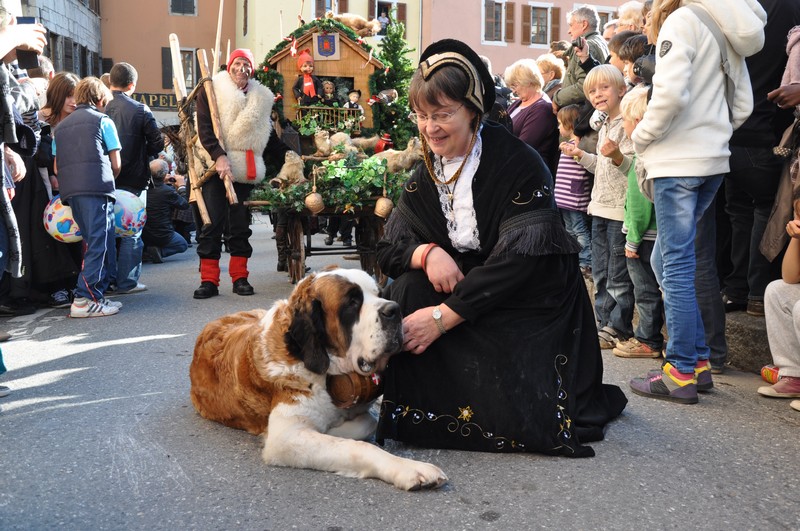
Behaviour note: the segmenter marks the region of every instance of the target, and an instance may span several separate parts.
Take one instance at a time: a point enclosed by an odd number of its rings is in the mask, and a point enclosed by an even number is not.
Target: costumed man
[[[293,87],[293,93],[299,105],[306,106],[320,102],[324,93],[324,89],[321,81],[318,77],[313,75],[314,67],[314,61],[309,50],[307,49],[302,51],[298,54],[297,65],[301,74],[297,79]]]
[[[279,139],[272,125],[271,114],[274,96],[270,90],[253,79],[255,61],[250,49],[236,49],[231,54],[227,63],[227,71],[218,72],[212,77],[219,113],[221,139],[214,132],[206,91],[199,91],[196,101],[196,124],[198,139],[195,148],[197,171],[201,176],[214,161],[216,172],[202,185],[202,194],[212,223],[199,232],[197,252],[200,259],[201,286],[193,293],[195,299],[205,299],[219,294],[220,270],[219,260],[221,255],[223,231],[228,220],[227,244],[230,252],[229,273],[233,283],[233,292],[243,296],[255,294],[248,280],[247,262],[253,251],[248,239],[251,235],[249,210],[243,203],[256,185],[265,178],[267,157],[278,168],[282,167],[288,147]],[[239,202],[232,206],[226,197],[224,178],[231,179]]]

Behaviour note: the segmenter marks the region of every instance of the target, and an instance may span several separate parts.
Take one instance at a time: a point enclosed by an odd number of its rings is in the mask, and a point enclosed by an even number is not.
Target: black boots
[[[254,294],[254,288],[249,283],[247,278],[240,278],[233,282],[232,292],[241,296],[248,296]]]
[[[206,299],[218,295],[219,293],[218,287],[213,283],[209,281],[203,281],[198,289],[195,290],[193,297],[196,299]],[[251,289],[252,292],[252,286]]]

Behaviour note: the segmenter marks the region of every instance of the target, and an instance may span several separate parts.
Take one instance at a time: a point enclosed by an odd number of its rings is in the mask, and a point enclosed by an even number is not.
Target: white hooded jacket
[[[656,68],[653,80],[653,95],[643,118],[632,135],[636,151],[647,169],[648,178],[669,177],[701,177],[723,174],[729,171],[729,141],[733,131],[748,118],[753,108],[753,98],[745,58],[759,51],[764,44],[765,11],[756,0],[683,0],[682,6],[667,17],[660,31],[656,48]],[[732,120],[725,95],[726,77],[721,68],[721,56],[717,40],[705,24],[688,8],[687,4],[696,4],[705,9],[718,24],[726,40],[728,60],[736,88],[731,106]]]

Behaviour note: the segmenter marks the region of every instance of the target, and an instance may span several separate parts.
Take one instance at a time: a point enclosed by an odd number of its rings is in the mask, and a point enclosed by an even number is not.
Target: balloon
[[[60,196],[57,195],[49,202],[44,211],[43,220],[45,230],[55,239],[62,242],[70,243],[82,240],[80,229],[73,217],[72,210],[69,206],[65,205],[61,202]]]
[[[115,232],[117,236],[133,236],[140,232],[144,227],[146,220],[146,211],[144,202],[136,195],[130,192],[118,189],[114,192],[116,199],[114,207],[115,225]]]

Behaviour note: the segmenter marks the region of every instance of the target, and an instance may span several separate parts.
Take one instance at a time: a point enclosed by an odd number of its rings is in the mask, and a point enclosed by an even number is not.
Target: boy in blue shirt
[[[70,310],[70,316],[74,318],[97,317],[112,315],[118,313],[121,303],[105,299],[104,295],[109,283],[109,274],[115,267],[114,197],[115,186],[114,179],[119,174],[121,163],[120,151],[121,147],[114,122],[101,111],[112,97],[110,92],[98,78],[88,77],[81,80],[75,88],[76,110],[58,124],[54,132],[53,149],[62,202],[70,206],[83,238],[83,265],[75,291],[75,298]],[[56,146],[61,146],[57,154]]]

